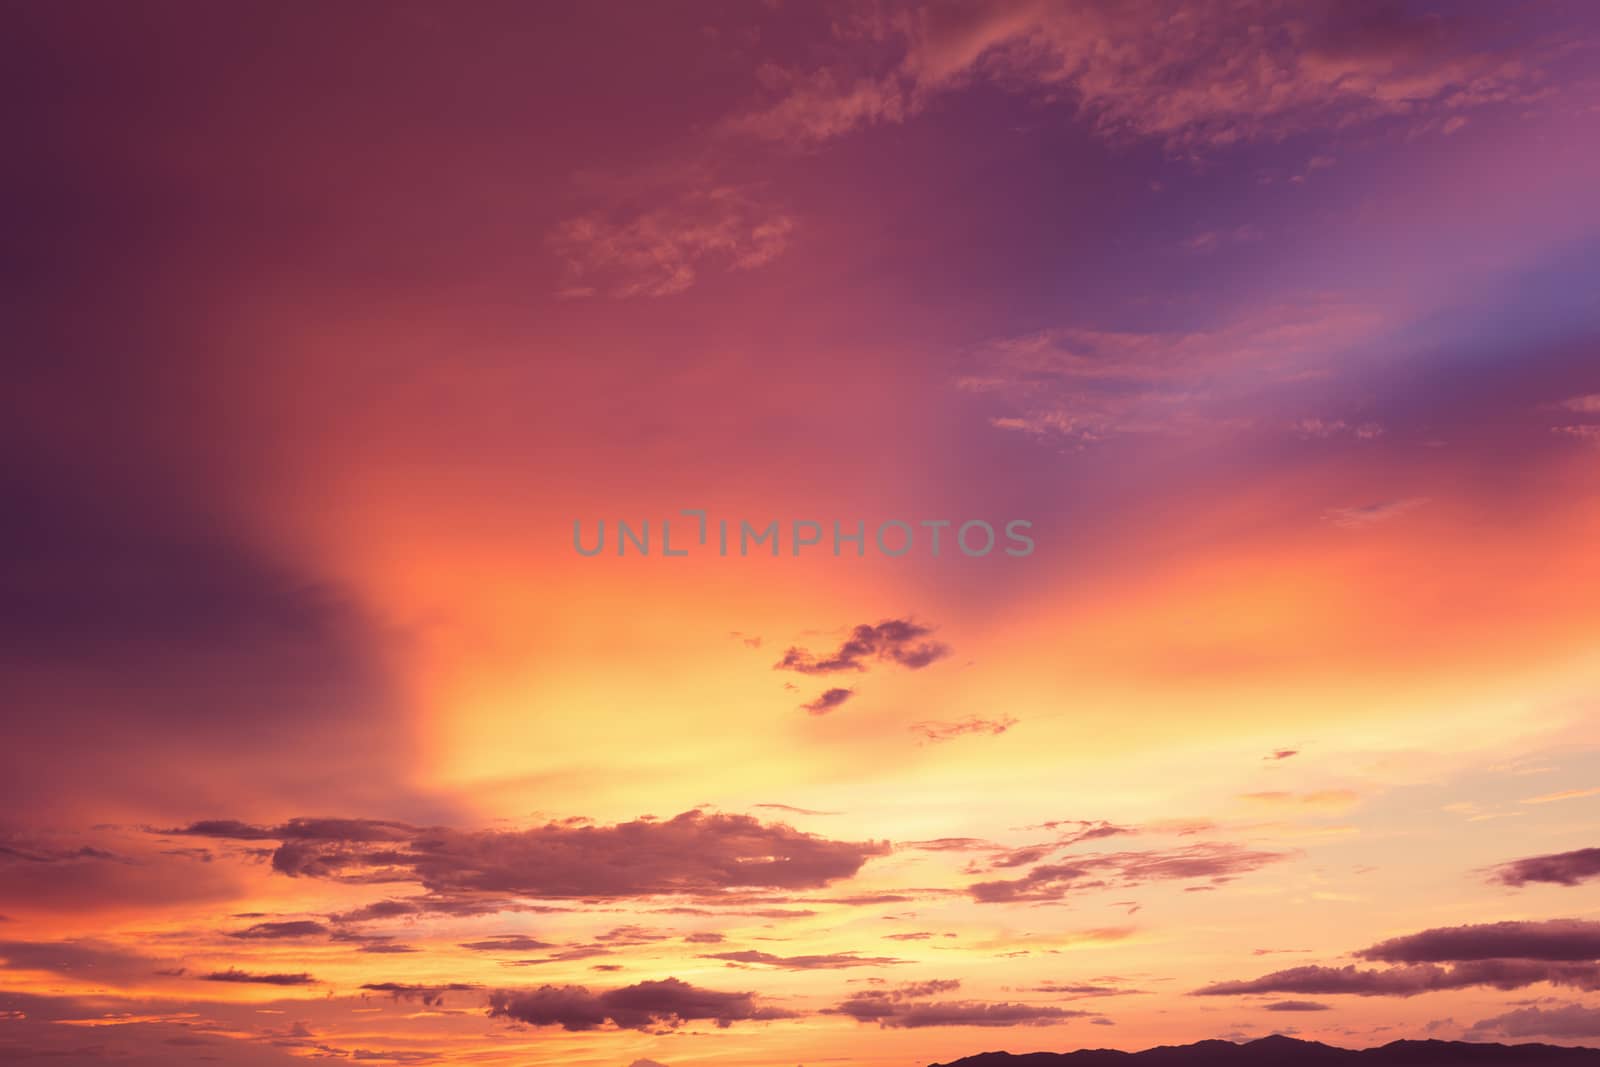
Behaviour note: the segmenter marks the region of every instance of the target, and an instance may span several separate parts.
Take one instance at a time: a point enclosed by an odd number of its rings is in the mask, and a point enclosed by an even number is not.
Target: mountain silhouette
[[[1082,1050],[1069,1053],[1036,1053],[1016,1055],[1004,1052],[988,1052],[929,1067],[1463,1067],[1600,1067],[1600,1049],[1533,1044],[1512,1045],[1428,1040],[1404,1040],[1369,1049],[1353,1050],[1281,1036],[1272,1036],[1240,1044],[1215,1039],[1182,1046],[1163,1046],[1132,1053],[1106,1049]]]

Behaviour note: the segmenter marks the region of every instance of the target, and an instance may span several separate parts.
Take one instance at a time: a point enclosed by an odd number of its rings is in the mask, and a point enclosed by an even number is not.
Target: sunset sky
[[[1600,1045],[1600,8],[1583,0],[1418,3],[1244,0],[953,3],[5,2],[0,67],[6,103],[5,368],[0,435],[0,1062],[281,1067],[306,1060],[497,1067],[915,1067],[979,1052],[1124,1048],[1284,1033],[1355,1048],[1411,1037]],[[781,527],[780,552],[715,553],[683,513]],[[872,530],[947,519],[943,551],[880,552]],[[649,555],[573,547],[621,520],[655,535]],[[971,519],[1000,532],[995,552],[969,557],[948,540]],[[866,552],[832,552],[832,524],[868,530]],[[1031,555],[1004,554],[1007,521],[1030,522]],[[795,521],[824,529],[821,546],[790,549]],[[687,557],[660,553],[664,519]]]

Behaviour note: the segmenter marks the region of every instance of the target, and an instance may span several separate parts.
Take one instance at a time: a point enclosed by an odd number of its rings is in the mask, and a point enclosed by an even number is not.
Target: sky
[[[870,3],[6,3],[5,380],[0,396],[0,780],[0,1058],[76,1065],[343,1062],[531,1067],[912,1067],[992,1049],[1123,1048],[1283,1033],[1358,1048],[1402,1038],[1600,1043],[1600,219],[1600,12],[1586,2],[880,2]],[[739,544],[776,521],[778,546]]]

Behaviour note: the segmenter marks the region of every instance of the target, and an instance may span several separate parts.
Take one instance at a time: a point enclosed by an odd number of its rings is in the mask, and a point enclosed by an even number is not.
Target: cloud
[[[1552,427],[1552,432],[1559,435],[1569,437],[1582,442],[1600,445],[1600,425],[1590,424],[1583,425],[1565,425]]]
[[[823,1014],[846,1015],[860,1022],[876,1022],[880,1027],[908,1029],[945,1026],[1008,1027],[1050,1025],[1091,1014],[1048,1005],[964,1000],[932,1000],[927,998],[957,990],[961,984],[958,980],[942,979],[903,985],[893,989],[872,990],[856,994],[831,1008],[823,1009]]]
[[[855,695],[854,690],[847,688],[829,688],[814,700],[802,705],[802,709],[814,716],[822,716],[841,706]]]
[[[1292,423],[1290,429],[1298,436],[1304,439],[1328,439],[1338,437],[1351,437],[1358,440],[1370,441],[1382,437],[1385,432],[1383,425],[1371,422],[1353,424],[1342,419],[1326,419],[1318,417],[1307,417]],[[1355,525],[1362,525],[1363,509],[1353,509]],[[1386,504],[1370,505],[1379,509],[1379,515]],[[1345,509],[1348,516],[1352,509]]]
[[[613,297],[663,297],[683,292],[695,284],[700,270],[709,263],[731,270],[750,270],[767,264],[786,250],[795,224],[793,218],[763,201],[753,189],[724,185],[684,189],[659,206],[637,211],[595,211],[563,220],[551,235],[548,243],[565,264],[566,286],[561,295],[574,298],[594,295],[602,288]]]
[[[328,928],[320,923],[312,921],[259,922],[243,930],[231,932],[226,936],[237,939],[259,940],[286,939],[320,935],[328,932]]]
[[[1294,757],[1300,753],[1297,749],[1279,749],[1262,758],[1267,761],[1279,761]]]
[[[1571,397],[1563,401],[1561,406],[1569,410],[1585,414],[1600,414],[1600,394],[1589,394]]]
[[[1511,958],[1563,961],[1600,960],[1600,922],[1562,919],[1539,922],[1509,922],[1436,928],[1382,942],[1354,954],[1360,958],[1375,961],[1402,963],[1438,962]]]
[[[1353,965],[1338,968],[1310,965],[1275,972],[1253,980],[1217,983],[1194,991],[1201,996],[1265,994],[1345,995],[1408,997],[1424,993],[1481,986],[1510,990],[1544,982],[1586,990],[1600,989],[1600,967],[1591,963],[1562,964],[1528,960],[1486,960],[1459,964],[1448,968],[1430,964],[1407,965],[1380,970],[1362,970]]]
[[[455,992],[476,992],[482,990],[482,986],[466,983],[451,983],[436,985],[415,984],[387,981],[374,983],[364,983],[360,988],[366,991],[386,993],[397,1000],[415,1000],[426,1006],[438,1006],[444,1003],[445,994]]]
[[[1476,1022],[1467,1031],[1472,1035],[1494,1032],[1513,1038],[1539,1036],[1570,1039],[1600,1037],[1600,1007],[1592,1007],[1578,1003],[1568,1003],[1548,1009],[1535,1006],[1524,1007]]]
[[[550,943],[524,936],[514,935],[504,935],[487,939],[464,943],[459,946],[472,951],[489,952],[512,952],[535,951],[555,947]]]
[[[931,628],[903,619],[889,619],[874,625],[861,624],[855,627],[846,641],[834,652],[819,659],[809,651],[798,647],[790,647],[779,662],[774,665],[774,670],[790,670],[804,674],[819,675],[847,671],[865,671],[869,659],[893,662],[914,670],[923,668],[949,655],[951,648],[941,643],[925,639],[934,632]]]
[[[1537,805],[1575,799],[1581,799],[1600,795],[1600,787],[1587,788],[1566,790],[1523,799],[1520,803],[1533,805]]]
[[[751,992],[719,992],[698,988],[673,977],[596,993],[582,986],[545,986],[529,991],[498,990],[491,993],[489,1015],[535,1026],[559,1026],[569,1031],[599,1030],[608,1021],[621,1029],[673,1028],[705,1019],[725,1028],[736,1022],[794,1018],[794,1013],[760,1004]]]
[[[787,970],[819,970],[904,964],[912,961],[889,957],[864,957],[854,952],[837,953],[824,955],[807,955],[784,957],[760,951],[744,950],[704,955],[700,958],[712,959],[741,964],[759,964]]]
[[[925,721],[914,723],[908,728],[911,732],[921,734],[929,743],[939,743],[970,734],[1001,735],[1017,724],[1019,720],[1010,716],[1003,716],[998,719],[992,720],[974,717],[953,721]]]
[[[157,831],[165,835],[210,837],[235,840],[326,841],[340,841],[364,843],[405,841],[416,829],[401,822],[365,819],[294,818],[276,827],[257,826],[234,820],[202,820],[183,827]]]
[[[1264,1010],[1275,1012],[1314,1012],[1331,1010],[1329,1005],[1314,1001],[1296,1000],[1285,1000],[1266,1004],[1262,1006]]]
[[[1203,432],[1233,431],[1254,425],[1260,409],[1249,402],[1261,388],[1294,380],[1312,359],[1335,354],[1374,334],[1380,322],[1372,310],[1325,297],[1244,310],[1221,322],[1187,330],[1121,331],[1058,327],[991,341],[970,352],[967,370],[954,381],[960,390],[994,398],[1007,413],[990,418],[995,427],[1082,446],[1121,435],[1191,435]],[[1311,418],[1288,428],[1301,436],[1373,436],[1377,427]]]
[[[1287,791],[1263,791],[1241,794],[1241,799],[1261,804],[1284,807],[1305,807],[1341,810],[1359,802],[1360,795],[1352,790],[1342,789],[1338,790],[1324,790],[1305,793],[1295,793]]]
[[[1064,5],[1041,2],[998,5],[890,4],[836,23],[835,64],[808,70],[762,68],[770,102],[727,120],[729,131],[809,147],[869,126],[907,121],[944,95],[982,84],[1074,104],[1078,115],[1108,138],[1154,138],[1175,154],[1190,154],[1249,140],[1280,139],[1295,132],[1399,116],[1419,127],[1459,119],[1471,109],[1529,95],[1534,57],[1510,53],[1488,29],[1463,19],[1430,18],[1376,5],[1286,5],[1210,0],[1174,14],[1157,0],[1129,0],[1125,3]]]
[[[1228,843],[1204,843],[1178,849],[1139,851],[1070,857],[1054,863],[1037,865],[1022,878],[975,883],[967,888],[972,898],[983,903],[1059,900],[1076,888],[1100,888],[1110,885],[1131,886],[1153,881],[1207,878],[1217,883],[1287,858],[1288,854],[1250,849]]]
[[[1428,503],[1428,498],[1416,497],[1371,503],[1363,506],[1328,509],[1324,514],[1324,518],[1336,526],[1347,529],[1358,529],[1395,518]]]
[[[843,812],[811,809],[778,803],[762,803],[751,806],[756,809],[777,810],[812,816],[830,816],[843,814]]]
[[[1493,879],[1505,885],[1521,887],[1533,882],[1573,886],[1600,875],[1600,848],[1588,848],[1568,852],[1536,856],[1516,860],[1499,866],[1493,870]]]
[[[1198,995],[1289,994],[1341,994],[1407,997],[1429,992],[1483,986],[1511,990],[1543,982],[1590,991],[1600,989],[1600,923],[1565,919],[1536,922],[1515,922],[1435,928],[1381,942],[1355,953],[1358,958],[1398,965],[1389,968],[1364,970],[1354,965],[1339,968],[1309,965],[1278,971],[1254,980],[1218,983],[1196,991]]]
[[[887,843],[833,841],[777,823],[765,824],[747,815],[706,814],[695,809],[665,821],[649,818],[608,826],[556,822],[518,831],[467,831],[358,820],[294,820],[274,830],[240,824],[195,824],[182,832],[281,840],[271,859],[274,871],[293,877],[317,877],[359,882],[415,881],[438,894],[501,893],[550,898],[608,898],[687,893],[711,893],[740,888],[811,889],[853,876],[869,858],[887,853]]]
[[[224,971],[214,972],[199,976],[201,980],[213,982],[251,984],[264,984],[278,986],[295,986],[315,984],[317,980],[307,973],[260,973],[248,972],[235,968],[230,968]]]

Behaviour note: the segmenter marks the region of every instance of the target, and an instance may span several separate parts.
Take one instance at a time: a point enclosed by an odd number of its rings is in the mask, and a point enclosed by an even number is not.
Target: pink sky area
[[[912,1067],[992,1049],[1127,1048],[1283,1033],[1355,1048],[1402,1038],[1600,1043],[1600,23],[1588,2],[499,3],[52,3],[4,2],[6,351],[0,458],[0,1061],[84,1065],[288,1065],[305,1060],[489,1067]],[[692,507],[735,522],[985,520],[1031,522],[1030,555],[804,551],[579,556],[572,523],[659,522]]]

